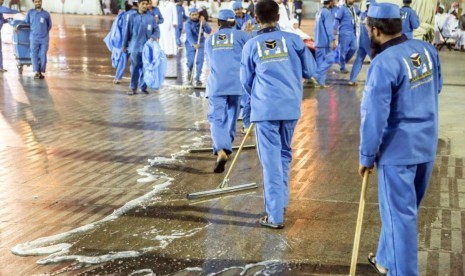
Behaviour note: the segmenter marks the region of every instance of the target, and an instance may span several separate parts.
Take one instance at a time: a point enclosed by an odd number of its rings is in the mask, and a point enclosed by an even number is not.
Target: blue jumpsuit
[[[356,26],[355,21],[356,15],[360,15],[360,11],[354,4],[349,8],[345,3],[337,10],[335,19],[335,24],[338,28],[339,35],[340,55],[339,64],[340,62],[340,71],[346,71],[345,64],[352,58],[355,53],[357,49]]]
[[[367,55],[371,56],[370,43],[370,39],[365,25],[367,17],[367,12],[363,12],[360,16],[360,33],[358,49],[357,53],[356,58],[353,65],[350,76],[350,81],[355,83],[358,75],[360,73],[362,66],[364,60]]]
[[[31,59],[33,67],[33,71],[42,73],[46,71],[47,57],[47,53],[49,46],[49,33],[52,27],[52,23],[50,15],[47,11],[43,10],[39,11],[35,9],[30,9],[27,14],[24,21],[31,26],[30,42],[31,52]]]
[[[190,18],[185,24],[184,28],[186,33],[186,39],[185,44],[186,50],[188,71],[192,71],[193,67],[196,49],[194,47],[195,44],[197,44],[199,32],[200,32],[200,21],[192,21]],[[198,54],[196,64],[196,74],[195,79],[196,81],[200,80],[201,75],[204,61],[204,46],[205,40],[204,33],[211,34],[212,29],[207,22],[204,22],[202,27],[203,31],[200,40],[200,47],[198,50]]]
[[[115,80],[121,80],[123,76],[126,69],[128,57],[130,57],[128,53],[121,52],[121,57],[118,63],[116,70]],[[118,25],[118,28],[121,28],[121,33],[125,34],[127,30],[127,26],[129,18],[132,14],[134,14],[138,13],[137,9],[132,9],[130,10],[125,12],[123,16],[123,21],[121,25]],[[123,38],[124,40],[124,36],[123,34]]]
[[[292,157],[291,143],[295,126],[301,115],[301,105],[303,93],[302,78],[309,78],[314,74],[316,65],[311,54],[299,36],[291,33],[281,31],[276,28],[265,28],[259,31],[258,35],[247,42],[242,52],[240,79],[246,93],[251,94],[251,121],[256,123],[256,133],[258,152],[263,169],[264,194],[265,208],[269,222],[277,224],[283,223],[283,216],[284,208],[288,205],[289,197],[288,185],[289,179],[289,170]]]
[[[333,30],[334,20],[333,14],[332,14],[330,9],[324,7],[319,11],[317,12],[315,20],[315,46],[316,50],[315,53],[316,61],[318,68],[315,76],[317,81],[321,85],[326,85],[326,76],[327,72],[333,63],[334,61],[334,52],[332,48],[332,44],[335,39]]]
[[[3,24],[8,22],[9,21],[5,20],[3,15],[4,13],[13,14],[18,13],[18,11],[14,10],[4,7],[0,6],[0,70],[2,70],[4,69],[3,65],[3,61],[2,44],[1,32],[3,25]]]
[[[146,12],[154,16],[158,16],[158,22],[157,20],[158,25],[162,24],[164,23],[164,19],[160,10],[158,7],[153,7],[152,10],[149,10]]]
[[[405,6],[400,9],[402,22],[402,29],[403,33],[407,36],[408,39],[413,39],[413,30],[418,28],[420,24],[419,19],[416,13],[412,8],[408,6]]]
[[[155,40],[159,40],[160,34],[159,27],[155,20],[154,16],[148,13],[142,14],[136,13],[129,16],[127,27],[123,40],[123,47],[126,48],[131,58],[131,64],[130,68],[131,74],[130,89],[135,90],[138,86],[144,91],[147,87],[143,79],[142,58],[142,53],[145,43],[151,38]]]
[[[388,275],[418,275],[417,217],[420,203],[426,191],[433,168],[438,140],[438,95],[442,87],[442,79],[438,53],[432,45],[418,40],[409,40],[403,35],[383,44],[381,53],[377,54],[368,68],[366,84],[361,105],[360,148],[360,163],[366,167],[372,167],[376,162],[378,174],[379,205],[382,225],[376,257],[378,263],[389,270]]]
[[[182,44],[181,40],[181,36],[184,24],[184,22],[187,18],[186,14],[185,16],[185,11],[182,5],[176,5],[178,19],[178,23],[176,29],[176,34],[175,32],[176,38],[176,42],[178,47],[180,47]]]
[[[235,137],[237,119],[240,111],[240,102],[243,90],[240,80],[240,66],[242,50],[249,37],[246,32],[229,28],[220,28],[220,30],[208,38],[205,45],[205,51],[206,59],[210,69],[210,74],[208,78],[206,89],[209,105],[208,117],[211,127],[211,134],[213,142],[213,150],[215,155],[219,150],[223,150],[229,155],[232,151],[232,143]]]

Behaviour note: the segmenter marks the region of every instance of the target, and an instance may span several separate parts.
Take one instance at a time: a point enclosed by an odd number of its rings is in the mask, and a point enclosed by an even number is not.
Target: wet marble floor
[[[357,176],[359,111],[366,65],[359,78],[360,86],[346,86],[347,75],[330,72],[328,89],[305,88],[302,106],[303,114],[294,135],[290,190],[291,198],[284,229],[278,231],[261,228],[256,221],[263,212],[261,169],[255,150],[245,150],[231,176],[230,185],[257,182],[259,189],[213,198],[188,201],[185,194],[215,188],[222,180],[222,175],[212,174],[214,159],[211,153],[189,153],[190,149],[210,146],[209,126],[206,120],[207,105],[203,91],[177,89],[185,77],[184,56],[170,59],[167,82],[164,88],[146,95],[127,96],[128,73],[120,86],[112,84],[113,70],[108,51],[102,42],[111,24],[111,17],[62,16],[54,14],[46,80],[35,80],[29,67],[20,76],[16,70],[10,28],[3,29],[4,53],[7,72],[0,76],[0,165],[0,275],[341,275],[348,274],[357,212],[361,179]],[[420,270],[422,275],[464,275],[465,178],[463,174],[465,151],[464,103],[465,99],[465,54],[442,50],[445,85],[441,97],[439,151],[432,181],[421,211],[419,229]],[[375,176],[370,181],[357,271],[359,275],[375,275],[365,260],[366,253],[375,250],[380,226]],[[240,143],[244,135],[238,134],[236,144]],[[304,21],[304,30],[313,23]]]

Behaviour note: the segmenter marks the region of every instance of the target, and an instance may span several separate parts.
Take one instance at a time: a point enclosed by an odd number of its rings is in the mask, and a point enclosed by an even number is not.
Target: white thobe
[[[160,26],[160,46],[166,55],[177,55],[177,47],[175,33],[176,35],[176,29],[175,25],[177,25],[178,21],[176,6],[175,2],[167,1],[161,1],[158,6],[163,17],[165,21]]]

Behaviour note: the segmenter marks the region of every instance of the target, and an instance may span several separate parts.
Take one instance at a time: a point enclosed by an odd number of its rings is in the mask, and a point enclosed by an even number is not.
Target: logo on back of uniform
[[[404,21],[407,19],[407,12],[402,11],[400,14],[401,14],[401,18],[403,22]]]
[[[433,65],[429,52],[424,48],[424,53],[416,53],[412,54],[409,58],[403,58],[404,63],[406,67],[411,85],[412,88],[428,82],[432,81]]]
[[[220,34],[214,35],[212,39],[212,45],[213,49],[229,49],[233,48],[233,33],[225,33],[227,34],[222,33]]]
[[[275,40],[271,39],[264,41],[261,42],[257,41],[257,46],[259,58],[263,61],[267,60],[272,61],[279,59],[280,60],[289,58],[288,57],[288,50],[285,38],[283,36],[281,40]]]

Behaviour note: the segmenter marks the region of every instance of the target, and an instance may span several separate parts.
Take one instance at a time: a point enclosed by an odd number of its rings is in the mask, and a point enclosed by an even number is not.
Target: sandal
[[[264,215],[266,216],[261,217],[258,222],[261,226],[273,229],[280,229],[284,228],[284,224],[276,224],[268,221],[268,216]]]
[[[379,275],[387,275],[388,270],[382,266],[376,263],[376,257],[373,253],[369,253],[368,258],[367,256],[368,261],[370,264],[375,270]]]

